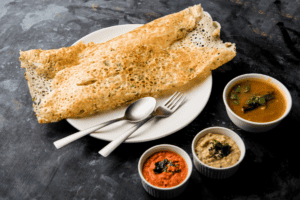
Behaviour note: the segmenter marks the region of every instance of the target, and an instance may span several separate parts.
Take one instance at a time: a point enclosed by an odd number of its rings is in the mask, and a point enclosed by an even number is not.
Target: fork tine
[[[177,90],[170,98],[165,101],[163,105],[165,105],[169,103],[172,99],[178,92]]]
[[[186,96],[182,94],[178,100],[176,102],[171,109],[171,110],[175,111],[182,103],[185,99],[186,97]]]
[[[174,104],[172,103],[179,97],[181,93],[179,91],[173,98],[170,102],[165,105],[167,107],[169,107]]]
[[[179,94],[181,95],[176,96],[176,100],[175,98],[168,107],[170,107],[170,110],[172,106],[173,108],[180,99],[183,95],[184,94]]]

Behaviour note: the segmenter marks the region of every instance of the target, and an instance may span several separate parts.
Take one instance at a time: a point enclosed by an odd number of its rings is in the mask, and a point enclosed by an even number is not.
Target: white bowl
[[[253,73],[249,74],[245,74],[237,77],[233,79],[226,85],[224,90],[223,93],[223,99],[226,109],[228,115],[231,120],[235,125],[244,130],[250,132],[256,133],[269,131],[275,127],[287,116],[291,109],[292,103],[292,99],[290,94],[287,88],[280,82],[274,78],[271,77],[266,75],[260,74]],[[269,122],[254,122],[244,119],[240,117],[231,110],[227,102],[226,98],[228,94],[230,88],[236,84],[238,82],[244,79],[248,79],[251,78],[256,78],[260,79],[267,80],[274,84],[283,92],[286,99],[287,105],[287,107],[285,113],[279,118],[273,121]]]
[[[194,138],[192,143],[192,147],[193,161],[196,168],[201,174],[210,178],[217,179],[222,179],[227,178],[233,175],[237,170],[245,155],[245,151],[246,151],[244,143],[240,136],[231,130],[226,128],[220,127],[211,127],[203,130],[198,133]],[[222,168],[218,168],[210,166],[204,163],[198,158],[196,153],[195,150],[196,145],[200,138],[204,136],[209,133],[213,133],[226,135],[227,136],[234,140],[238,146],[241,152],[240,158],[239,158],[238,162],[233,165],[229,167]]]
[[[173,198],[181,194],[185,189],[187,187],[188,181],[191,175],[192,171],[192,162],[188,154],[182,149],[174,145],[162,144],[163,145],[158,145],[151,148],[144,152],[139,161],[138,165],[138,169],[142,184],[145,190],[151,195],[157,198]],[[142,173],[142,170],[144,163],[150,156],[159,151],[171,151],[176,153],[180,155],[185,161],[188,167],[188,172],[187,176],[184,181],[180,184],[176,186],[168,188],[162,188],[151,185],[148,181],[146,181]]]

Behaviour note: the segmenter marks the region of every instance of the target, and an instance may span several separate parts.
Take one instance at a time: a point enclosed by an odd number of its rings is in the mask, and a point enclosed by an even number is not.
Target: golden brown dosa
[[[81,42],[73,46],[54,50],[31,50],[22,52],[20,57],[21,67],[26,68],[25,76],[34,102],[33,107],[39,122],[43,123],[56,122],[65,118],[84,117],[106,110],[115,108],[145,96],[152,96],[156,97],[176,88],[183,86],[195,78],[203,79],[213,70],[234,58],[236,54],[235,45],[230,43],[223,43],[220,39],[220,26],[218,22],[213,22],[210,16],[202,10],[201,5],[195,5],[180,12],[163,17],[146,24],[128,33],[122,35],[104,43],[96,44],[92,43],[86,44]]]

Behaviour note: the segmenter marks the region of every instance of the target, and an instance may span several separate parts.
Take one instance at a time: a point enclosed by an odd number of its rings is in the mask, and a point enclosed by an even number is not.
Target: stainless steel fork
[[[171,114],[175,112],[180,105],[181,105],[185,98],[185,96],[179,92],[175,92],[172,96],[163,103],[163,105],[158,107],[148,118],[134,126],[118,137],[103,148],[98,153],[105,157],[106,157],[123,142],[134,132],[144,124],[151,119],[155,117],[159,117],[161,118],[170,116]]]

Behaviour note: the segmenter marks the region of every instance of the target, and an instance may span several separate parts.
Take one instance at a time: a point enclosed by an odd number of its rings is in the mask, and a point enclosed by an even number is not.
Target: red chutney
[[[155,153],[147,159],[143,166],[142,173],[145,179],[151,184],[158,187],[167,188],[173,187],[183,182],[187,176],[188,172],[188,167],[184,159],[179,155],[178,154],[171,151],[162,151]],[[156,166],[157,168],[158,162],[165,162],[165,167],[162,172],[158,172]]]

